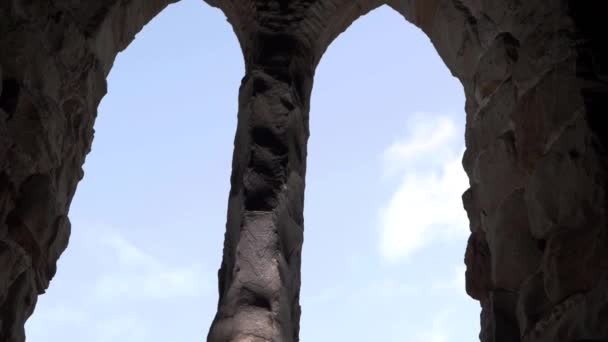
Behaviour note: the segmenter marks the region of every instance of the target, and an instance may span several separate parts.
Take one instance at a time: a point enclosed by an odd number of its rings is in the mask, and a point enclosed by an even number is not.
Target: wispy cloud
[[[463,150],[462,135],[455,122],[445,115],[429,114],[416,114],[410,123],[409,130],[403,139],[397,141],[386,149],[383,155],[388,175],[398,172],[401,176],[401,181],[387,203],[380,211],[381,235],[381,251],[386,260],[393,262],[405,260],[415,252],[439,238],[444,238],[467,232],[467,219],[461,201],[461,195],[468,186],[468,181],[461,165],[461,157]]]
[[[104,299],[119,297],[155,299],[163,299],[175,297],[193,297],[200,296],[210,290],[211,280],[215,277],[213,273],[204,271],[200,264],[171,265],[147,253],[118,233],[114,230],[106,230],[99,240],[102,249],[109,253],[110,258],[109,262],[115,262],[116,266],[112,271],[100,275],[96,282],[95,289],[95,294]]]
[[[385,171],[390,175],[395,175],[396,173],[409,172],[413,170],[423,168],[427,169],[431,168],[435,168],[444,164],[446,160],[454,158],[454,154],[460,152],[462,141],[462,130],[448,115],[436,113],[432,113],[418,112],[411,115],[405,128],[404,136],[396,140],[384,151],[383,156],[385,163]]]
[[[65,263],[59,272],[71,269],[72,278],[58,278],[59,282],[70,282],[79,286],[70,288],[71,292],[64,291],[60,284],[54,283],[47,294],[39,298],[39,304],[34,315],[27,323],[28,336],[36,340],[48,340],[48,336],[63,336],[64,330],[71,329],[68,339],[107,342],[119,340],[138,342],[152,340],[152,330],[163,328],[159,326],[151,330],[150,321],[158,320],[175,325],[167,320],[167,310],[175,310],[175,302],[201,303],[212,302],[209,297],[215,289],[216,273],[209,271],[201,264],[189,262],[178,263],[163,259],[162,254],[154,250],[146,250],[143,246],[130,240],[126,231],[109,225],[77,223],[78,229],[73,232],[71,247],[61,261]],[[148,312],[144,308],[157,307],[159,312]]]

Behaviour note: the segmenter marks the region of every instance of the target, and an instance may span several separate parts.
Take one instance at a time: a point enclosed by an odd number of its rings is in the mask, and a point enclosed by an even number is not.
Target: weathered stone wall
[[[588,14],[601,12],[600,2],[552,1],[506,1],[502,7],[495,1],[472,1],[466,4],[482,50],[470,75],[462,78],[467,96],[466,152],[463,161],[472,186],[462,197],[469,216],[472,233],[467,251],[467,292],[482,303],[481,341],[605,341],[608,337],[608,292],[606,288],[608,253],[606,202],[605,132],[600,128],[605,124],[600,118],[606,111],[606,85],[598,41],[580,24],[595,25],[593,32],[599,32],[599,20]]]
[[[385,2],[426,33],[453,74],[461,80],[466,96],[466,151],[462,161],[472,186],[462,195],[472,233],[465,253],[467,292],[482,304],[480,341],[608,341],[608,238],[606,204],[608,129],[604,118],[608,110],[608,60],[602,15],[608,6],[600,0],[506,0],[207,0],[223,10],[233,26],[246,60],[246,74],[240,89],[239,112],[223,262],[219,274],[220,299],[217,314],[209,334],[208,341],[298,341],[300,260],[303,237],[303,205],[310,94],[316,65],[331,42],[357,18]],[[107,88],[105,81],[117,53],[127,47],[139,30],[173,0],[43,1],[7,0],[0,3],[0,283],[0,341],[24,342],[24,323],[55,273],[57,260],[67,245],[70,231],[68,209],[77,184],[82,177],[82,163],[91,146],[96,109]]]
[[[83,175],[82,166],[93,139],[93,127],[98,104],[106,92],[106,77],[118,52],[126,47],[143,25],[167,5],[167,1],[136,0],[130,1],[19,1],[8,0],[0,2],[0,73],[2,81],[0,96],[0,341],[24,341],[24,322],[34,309],[38,294],[43,294],[55,272],[57,260],[67,245],[70,232],[68,209],[77,184]]]

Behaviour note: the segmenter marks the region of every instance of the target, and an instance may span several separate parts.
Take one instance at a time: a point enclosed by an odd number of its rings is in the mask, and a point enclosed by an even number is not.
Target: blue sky
[[[461,342],[478,340],[479,304],[465,295],[463,258],[469,227],[459,198],[468,183],[460,162],[464,146],[464,94],[458,81],[452,77],[425,35],[388,7],[383,7],[358,20],[330,46],[317,69],[311,105],[311,122],[305,212],[305,238],[303,262],[301,341]],[[93,149],[85,164],[85,176],[78,189],[71,208],[72,234],[69,247],[59,262],[59,271],[26,326],[27,341],[155,342],[204,340],[217,306],[217,275],[222,251],[239,85],[245,69],[238,42],[222,13],[198,0],[183,0],[165,10],[142,31],[126,51],[119,55],[108,80],[110,90],[100,106]]]

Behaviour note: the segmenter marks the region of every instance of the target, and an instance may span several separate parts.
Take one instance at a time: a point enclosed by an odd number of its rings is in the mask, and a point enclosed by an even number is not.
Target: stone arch
[[[467,292],[482,303],[481,341],[554,341],[606,339],[606,258],[606,130],[606,45],[600,13],[606,13],[606,4],[599,0],[580,3],[568,0],[537,1],[451,0],[298,0],[294,1],[208,0],[226,13],[239,39],[247,66],[241,89],[224,258],[220,272],[220,301],[216,318],[208,338],[212,341],[298,341],[300,252],[303,225],[302,214],[309,102],[315,67],[327,45],[357,17],[386,2],[425,31],[454,75],[463,83],[467,100],[466,152],[462,160],[472,187],[462,196],[472,232],[467,249]],[[55,262],[67,244],[69,232],[68,207],[82,173],[81,166],[91,143],[96,106],[105,92],[105,79],[116,53],[126,47],[137,31],[172,0],[59,1],[54,3],[11,0],[0,3],[0,78],[0,301],[0,340],[23,341],[23,324],[55,272]],[[256,240],[249,239],[247,232],[255,232]]]
[[[84,170],[85,177],[80,181],[69,213],[72,229],[68,246],[58,263],[58,271],[44,296],[39,297],[34,313],[25,324],[26,340],[107,340],[112,335],[119,340],[139,339],[144,336],[169,339],[173,336],[201,336],[201,321],[206,330],[215,313],[216,292],[215,271],[220,262],[229,168],[231,160],[233,129],[236,125],[236,92],[244,71],[240,49],[231,28],[220,11],[198,0],[185,0],[167,7],[140,31],[127,49],[118,55],[107,78],[108,91],[98,107],[92,151],[87,155]],[[148,322],[160,320],[163,325],[139,326],[137,321]],[[124,258],[127,249],[141,257],[128,260]],[[61,320],[70,316],[77,321]],[[154,310],[160,304],[164,309]],[[76,317],[92,319],[82,321]]]

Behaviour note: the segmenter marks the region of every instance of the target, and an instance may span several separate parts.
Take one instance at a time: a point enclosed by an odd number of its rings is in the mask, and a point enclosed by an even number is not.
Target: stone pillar
[[[219,274],[219,300],[218,311],[208,336],[208,341],[216,342],[235,341],[298,341],[300,311],[299,300],[301,253],[303,239],[303,218],[304,180],[306,165],[306,145],[309,134],[308,127],[309,102],[312,83],[312,67],[304,66],[301,58],[279,49],[289,45],[289,37],[270,36],[257,37],[257,44],[263,51],[247,56],[247,73],[240,88],[238,122],[235,144],[223,260]]]

